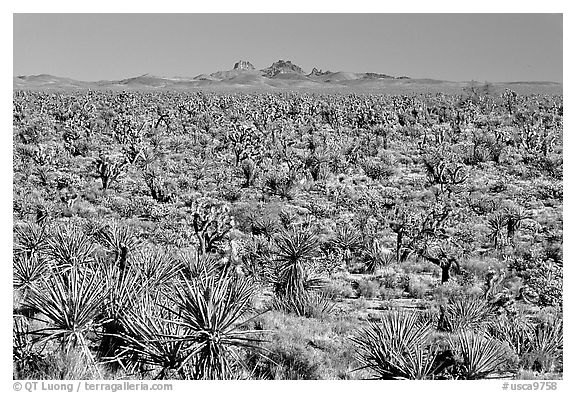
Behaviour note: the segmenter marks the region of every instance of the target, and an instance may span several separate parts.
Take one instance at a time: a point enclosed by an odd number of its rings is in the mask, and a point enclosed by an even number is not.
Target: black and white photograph
[[[12,301],[12,388],[30,391],[151,390],[175,390],[165,381],[222,380],[428,380],[431,390],[445,381],[497,380],[494,390],[560,390],[564,376],[563,259],[563,13],[328,13],[147,13],[136,13],[13,13],[12,134],[12,156],[12,239]],[[118,385],[99,385],[89,381],[107,381]]]

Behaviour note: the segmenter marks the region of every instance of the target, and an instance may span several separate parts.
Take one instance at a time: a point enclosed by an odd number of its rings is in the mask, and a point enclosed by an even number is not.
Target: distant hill
[[[288,60],[278,60],[269,67],[257,70],[250,61],[238,60],[230,70],[218,71],[193,77],[163,77],[148,74],[116,81],[87,82],[49,75],[18,76],[13,78],[13,86],[14,90],[27,89],[84,89],[143,90],[166,89],[170,90],[205,89],[226,90],[238,88],[243,90],[250,89],[269,89],[342,90],[348,90],[397,94],[416,92],[439,92],[452,93],[459,92],[471,82],[453,82],[429,79],[414,79],[404,76],[391,76],[383,73],[365,72],[324,71],[314,68],[307,74],[301,67]],[[562,94],[562,84],[553,82],[510,82],[490,84],[496,92],[509,87],[521,94],[537,93],[554,94]]]

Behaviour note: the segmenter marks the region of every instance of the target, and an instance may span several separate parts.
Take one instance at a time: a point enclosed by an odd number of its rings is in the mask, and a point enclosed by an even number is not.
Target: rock
[[[236,70],[248,71],[256,69],[253,66],[249,61],[241,60],[234,64],[234,65],[233,69]]]
[[[322,76],[332,74],[332,72],[330,71],[323,71],[314,67],[309,75],[310,76]]]
[[[294,64],[291,61],[279,60],[273,63],[270,67],[262,70],[263,74],[268,77],[273,77],[279,74],[283,74],[290,73],[295,74],[304,75],[304,72],[302,68]]]

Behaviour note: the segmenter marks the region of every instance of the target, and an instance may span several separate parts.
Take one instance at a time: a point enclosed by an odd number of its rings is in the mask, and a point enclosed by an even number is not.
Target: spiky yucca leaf
[[[39,371],[39,366],[42,360],[42,355],[38,351],[34,350],[34,344],[31,339],[30,330],[30,320],[22,315],[13,315],[13,357],[14,377],[19,379],[21,374],[30,375],[29,373],[35,371]]]
[[[105,318],[102,328],[103,336],[99,348],[99,352],[103,359],[113,361],[117,360],[115,356],[124,342],[119,335],[125,331],[123,320],[125,314],[133,311],[141,296],[145,283],[141,276],[140,272],[132,265],[128,265],[126,269],[122,270],[118,269],[116,265],[109,265],[104,270],[104,281],[106,297],[103,306],[103,314]]]
[[[210,276],[200,280],[185,281],[184,285],[177,288],[176,302],[179,308],[178,314],[182,321],[182,325],[188,329],[188,334],[180,339],[187,342],[193,355],[193,377],[200,379],[225,379],[231,375],[232,363],[234,359],[238,360],[237,350],[242,347],[255,347],[259,340],[250,336],[257,332],[241,329],[245,322],[244,317],[251,308],[251,301],[254,289],[252,285],[246,280],[237,278],[229,273],[224,272],[217,276]]]
[[[140,249],[134,254],[133,262],[142,277],[147,283],[148,289],[156,289],[164,287],[170,284],[177,276],[180,270],[180,265],[165,249],[157,247],[148,246]]]
[[[65,272],[50,272],[49,276],[43,280],[43,287],[33,288],[26,302],[26,306],[37,312],[42,314],[45,318],[39,320],[46,323],[48,327],[34,331],[33,335],[39,335],[41,340],[49,340],[53,339],[60,340],[61,345],[68,351],[76,347],[82,350],[89,361],[93,363],[93,358],[89,350],[86,335],[102,322],[98,320],[102,305],[107,294],[104,288],[102,275],[75,266]]]
[[[360,246],[361,240],[360,234],[357,229],[350,225],[343,225],[338,227],[336,231],[336,235],[332,242],[335,246],[343,250],[353,251]]]
[[[49,238],[48,243],[47,254],[55,266],[62,270],[66,270],[72,267],[92,262],[94,261],[94,254],[95,248],[89,237],[87,236],[77,228],[68,226],[58,228],[54,234]]]
[[[479,334],[475,333],[459,331],[454,337],[449,338],[449,342],[458,360],[460,376],[464,379],[482,379],[492,374],[504,371],[505,367],[509,360],[505,344],[493,338],[482,333]]]
[[[501,316],[493,321],[488,327],[488,330],[491,336],[507,344],[514,352],[520,358],[530,351],[534,337],[534,326],[525,318],[518,317],[511,319]]]
[[[429,343],[429,337],[432,330],[431,326],[423,321],[417,314],[398,311],[394,311],[384,316],[379,323],[370,322],[366,328],[362,328],[352,339],[356,346],[358,360],[363,368],[368,368],[380,378],[385,379],[431,379],[445,367],[441,362],[437,362],[438,352],[436,348]]]
[[[394,262],[396,258],[394,253],[389,249],[383,246],[378,240],[374,239],[370,247],[366,252],[366,273],[373,274],[378,269],[389,265]]]
[[[438,355],[435,348],[429,348],[424,345],[419,346],[414,346],[408,349],[404,353],[400,353],[397,351],[392,351],[390,354],[391,357],[389,361],[391,368],[394,372],[400,378],[412,380],[417,380],[434,379],[435,375],[443,366],[438,366],[436,363],[436,359]]]
[[[104,290],[107,295],[104,304],[104,312],[106,316],[112,319],[119,319],[123,313],[135,306],[146,284],[146,280],[143,276],[141,271],[136,267],[130,264],[125,270],[121,271],[111,264],[102,269],[103,277]]]
[[[533,349],[545,351],[551,353],[557,351],[563,347],[563,321],[561,316],[556,316],[551,319],[553,320],[540,323],[535,330],[535,338],[533,342]]]
[[[48,243],[48,237],[46,227],[34,224],[25,223],[27,224],[16,226],[14,228],[14,255],[25,254],[29,256],[33,254],[38,254],[43,252],[46,250]]]
[[[145,371],[160,370],[157,379],[170,378],[173,372],[178,373],[180,377],[187,377],[187,363],[190,358],[191,352],[186,341],[179,339],[188,335],[188,328],[182,324],[177,322],[165,301],[160,300],[157,296],[151,298],[145,294],[145,300],[141,301],[137,307],[126,312],[121,320],[125,330],[119,336],[122,341],[122,351],[115,357],[122,363],[131,363],[142,366]]]
[[[44,276],[48,269],[47,264],[38,255],[34,254],[30,255],[26,254],[20,254],[22,255],[15,256],[13,260],[13,285],[15,289],[21,289],[25,291],[29,290],[30,288]]]
[[[541,372],[550,372],[562,362],[563,342],[563,322],[561,316],[554,316],[551,321],[543,322],[537,325],[534,330],[534,337],[531,343],[529,352],[524,357],[524,362],[533,370]]]
[[[105,225],[95,230],[94,235],[97,241],[101,243],[107,250],[116,254],[117,258],[124,252],[129,253],[137,249],[141,244],[141,242],[135,234],[132,229],[127,226],[119,225],[115,223],[111,225]]]
[[[306,276],[305,269],[305,263],[317,255],[319,248],[319,240],[317,234],[308,228],[292,226],[290,229],[282,231],[275,240],[277,248],[276,260],[279,264],[279,270],[277,286],[278,291],[286,295],[296,295],[305,291],[304,285]]]
[[[442,312],[440,322],[443,329],[453,332],[460,331],[479,331],[484,329],[493,320],[496,315],[494,307],[483,298],[478,296],[464,296],[462,297],[454,297],[450,298],[446,306],[441,308]]]
[[[196,250],[186,250],[178,253],[177,260],[184,275],[188,279],[198,279],[200,278],[214,275],[217,271],[217,262],[214,256],[210,254],[201,254]]]

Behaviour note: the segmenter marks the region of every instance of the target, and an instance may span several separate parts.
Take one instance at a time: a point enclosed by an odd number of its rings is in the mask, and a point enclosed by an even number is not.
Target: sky
[[[13,14],[13,75],[48,74],[88,81],[123,79],[147,73],[162,76],[195,76],[199,74],[231,69],[237,60],[248,60],[258,69],[266,68],[278,59],[290,60],[308,72],[314,67],[330,71],[375,72],[391,75],[458,81],[547,81],[562,82],[563,14]]]

